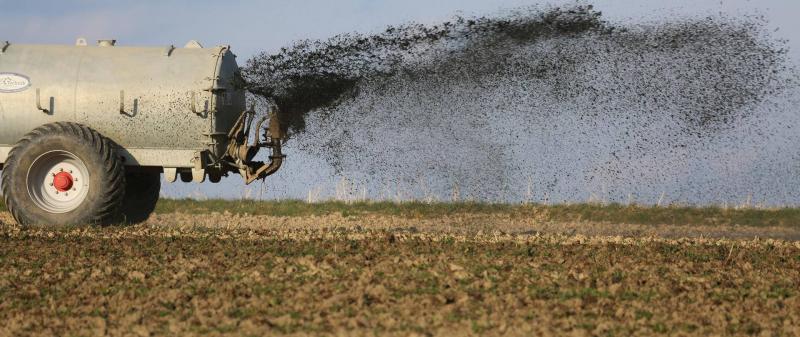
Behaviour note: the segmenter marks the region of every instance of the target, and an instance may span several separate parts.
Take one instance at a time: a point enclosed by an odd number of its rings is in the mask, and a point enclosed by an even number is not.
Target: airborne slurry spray
[[[789,191],[798,189],[796,164],[798,139],[787,129],[800,122],[790,111],[795,76],[782,42],[771,38],[763,20],[756,17],[712,17],[671,19],[649,24],[627,25],[609,23],[589,5],[565,8],[524,8],[488,17],[460,18],[434,25],[410,24],[390,27],[377,35],[345,34],[325,40],[298,41],[274,54],[261,54],[248,61],[244,71],[251,93],[270,99],[279,106],[284,124],[301,150],[324,159],[340,174],[365,183],[373,196],[403,194],[404,198],[434,198],[446,200],[454,196],[492,201],[611,201],[708,203],[741,200],[749,195],[773,203],[799,201]]]

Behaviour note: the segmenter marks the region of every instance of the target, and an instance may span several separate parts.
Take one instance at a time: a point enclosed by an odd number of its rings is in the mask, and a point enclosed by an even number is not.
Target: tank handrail
[[[49,113],[51,111],[45,108],[42,108],[40,97],[40,90],[38,87],[35,91],[36,105],[37,109],[45,113]]]

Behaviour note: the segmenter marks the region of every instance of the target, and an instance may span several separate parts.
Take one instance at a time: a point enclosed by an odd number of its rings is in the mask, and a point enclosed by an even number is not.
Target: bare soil
[[[209,335],[213,336],[306,335],[436,335],[650,335],[659,334],[800,335],[800,243],[797,228],[785,227],[626,225],[588,222],[560,223],[496,214],[452,214],[422,218],[372,214],[293,217],[250,216],[219,213],[192,215],[175,213],[154,215],[146,224],[125,227],[18,228],[5,212],[0,215],[0,279],[0,336],[92,336]]]

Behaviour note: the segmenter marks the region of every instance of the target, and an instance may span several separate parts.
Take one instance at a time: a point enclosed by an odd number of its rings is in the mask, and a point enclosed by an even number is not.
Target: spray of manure
[[[552,201],[606,201],[718,203],[749,198],[770,203],[798,202],[797,138],[791,128],[800,123],[791,108],[796,89],[793,71],[782,42],[771,38],[763,20],[756,17],[724,17],[681,18],[632,26],[607,22],[591,5],[563,8],[523,8],[492,16],[455,19],[435,25],[412,24],[393,26],[375,35],[351,33],[324,40],[300,40],[274,54],[263,53],[249,60],[243,70],[250,91],[275,103],[296,147],[308,155],[324,159],[337,173],[365,183],[373,195],[403,194],[407,198]]]

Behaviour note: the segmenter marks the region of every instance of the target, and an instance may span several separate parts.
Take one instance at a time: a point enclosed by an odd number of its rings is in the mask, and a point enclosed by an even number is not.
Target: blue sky
[[[574,3],[574,1],[482,0],[293,0],[261,0],[206,1],[200,0],[122,1],[74,0],[0,0],[0,39],[23,43],[72,43],[78,35],[93,40],[104,38],[116,38],[121,44],[136,45],[180,45],[191,39],[199,40],[206,45],[231,44],[241,57],[248,57],[261,50],[273,50],[299,38],[322,38],[339,33],[353,31],[376,31],[387,25],[409,21],[432,22],[447,18],[457,13],[472,14],[490,13],[509,8],[530,5]],[[758,1],[736,0],[600,0],[591,2],[611,20],[655,20],[669,16],[696,15],[723,12],[736,14],[758,12],[766,16],[779,31],[778,35],[789,40],[795,50],[800,49],[800,39],[796,38],[800,25],[795,17],[800,11],[800,2],[795,0],[764,0]]]

